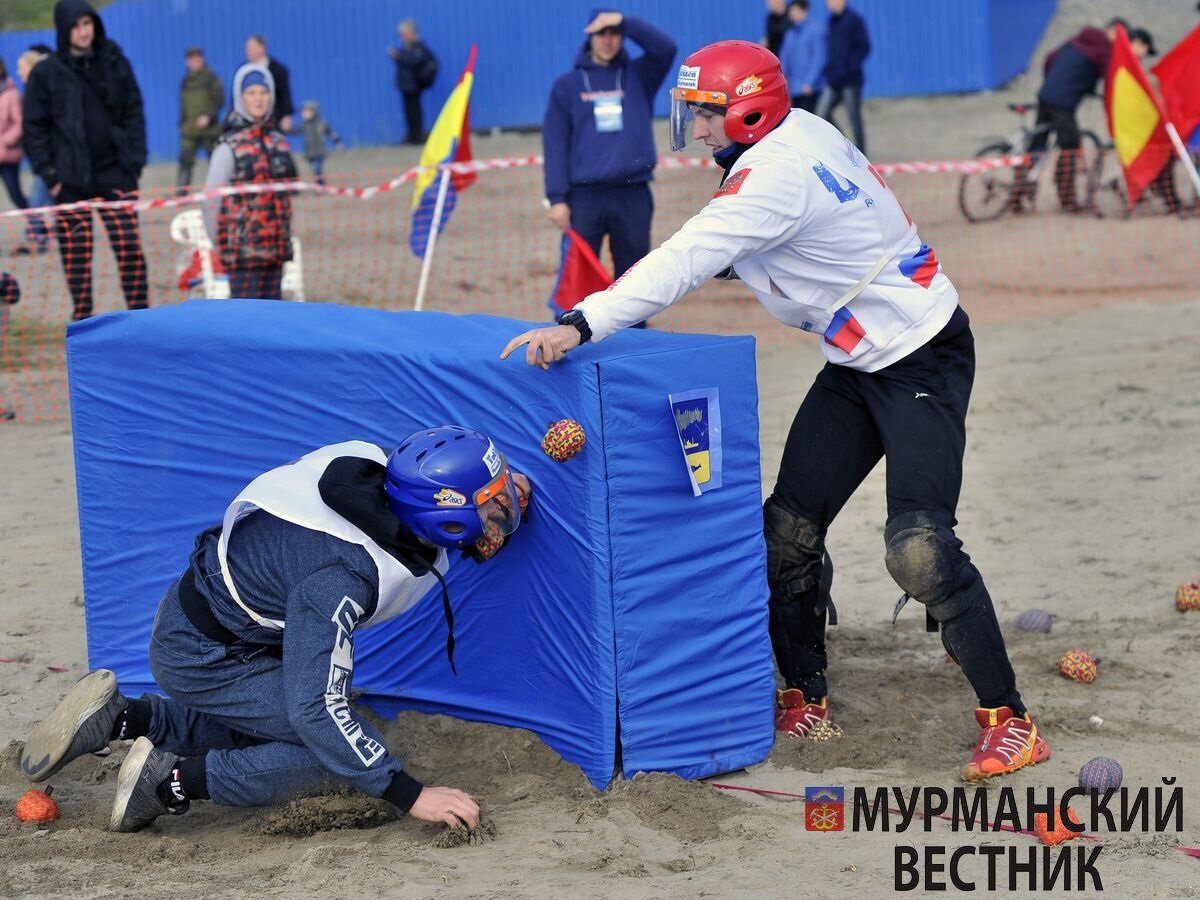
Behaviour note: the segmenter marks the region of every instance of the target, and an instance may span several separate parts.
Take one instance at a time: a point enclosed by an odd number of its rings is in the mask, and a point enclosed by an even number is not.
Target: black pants
[[[67,283],[73,302],[73,319],[78,320],[89,317],[93,312],[92,259],[94,250],[92,211],[88,209],[59,210],[55,216],[61,259]],[[147,266],[140,241],[137,213],[115,208],[102,208],[97,210],[115,254],[123,291],[128,309],[142,309],[148,306]],[[96,199],[110,201],[135,199],[136,192],[105,188],[85,193],[75,193],[64,186],[56,200],[60,205],[87,199]]]
[[[804,94],[790,95],[791,107],[800,109],[814,114],[819,95],[816,91],[806,95]]]
[[[230,268],[229,273],[231,297],[237,299],[282,299],[281,283],[282,277],[282,265],[242,268]]]
[[[422,144],[426,137],[423,124],[423,112],[421,102],[421,92],[402,92],[404,114],[406,120],[407,134],[405,142],[409,144]]]
[[[1039,101],[1036,123],[1040,130],[1030,141],[1029,150],[1030,154],[1040,154],[1046,150],[1050,132],[1055,133],[1060,152],[1056,161],[1055,184],[1061,207],[1068,211],[1079,211],[1080,205],[1075,189],[1075,178],[1081,144],[1080,131],[1074,110],[1055,106]],[[1015,183],[1011,204],[1019,209],[1023,201],[1031,195],[1035,187],[1027,181],[1028,165],[1019,165],[1014,169]]]
[[[880,371],[869,373],[826,363],[798,410],[786,444],[772,501],[815,526],[816,539],[800,552],[819,570],[826,531],[846,502],[881,458],[886,460],[888,566],[894,577],[922,581],[920,593],[908,588],[939,624],[946,649],[961,667],[984,706],[1011,705],[1019,714],[1024,711],[993,607],[982,579],[954,534],[965,444],[965,421],[975,370],[974,343],[967,315],[960,307],[942,331],[923,347]],[[790,660],[784,679],[814,699],[825,695],[824,615],[791,616],[779,604],[772,590],[772,636],[778,659]],[[930,571],[915,579],[891,558],[915,534],[922,548],[936,547]],[[798,597],[799,605],[814,608],[822,601],[816,588]]]

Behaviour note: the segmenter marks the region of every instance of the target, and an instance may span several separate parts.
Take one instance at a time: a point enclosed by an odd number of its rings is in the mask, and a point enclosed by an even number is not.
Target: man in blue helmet
[[[447,650],[453,668],[453,621],[443,579],[452,548],[481,561],[492,556],[519,525],[532,491],[527,477],[510,470],[506,458],[484,434],[456,425],[424,429],[406,438],[390,456],[373,444],[355,441],[326,446],[257,477],[229,504],[222,523],[199,534],[187,569],[165,593],[155,621],[149,652],[152,674],[167,696],[123,697],[112,672],[98,669],[81,680],[31,735],[20,755],[21,768],[32,781],[43,781],[79,755],[104,751],[111,740],[134,740],[119,773],[111,829],[133,832],[165,813],[183,814],[192,800],[209,799],[228,806],[263,806],[342,782],[387,801],[421,821],[473,828],[479,824],[479,805],[461,789],[424,786],[409,775],[370,723],[357,717],[348,700],[355,630],[400,615],[440,586],[449,631]]]

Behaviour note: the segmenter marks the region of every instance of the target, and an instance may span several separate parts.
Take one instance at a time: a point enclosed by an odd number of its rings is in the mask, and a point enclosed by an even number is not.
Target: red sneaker
[[[1022,767],[1039,763],[1049,758],[1051,751],[1028,713],[1018,717],[1009,706],[994,709],[976,708],[975,715],[982,730],[972,758],[959,774],[964,781],[973,782],[1015,771]]]
[[[802,738],[807,736],[817,722],[829,722],[828,697],[822,698],[818,704],[806,701],[803,692],[798,689],[777,691],[775,729],[793,736]]]

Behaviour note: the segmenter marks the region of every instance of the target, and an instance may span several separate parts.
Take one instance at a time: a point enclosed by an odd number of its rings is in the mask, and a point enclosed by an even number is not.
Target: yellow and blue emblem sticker
[[[722,475],[721,423],[718,388],[714,387],[667,395],[687,466],[694,497],[722,486]]]

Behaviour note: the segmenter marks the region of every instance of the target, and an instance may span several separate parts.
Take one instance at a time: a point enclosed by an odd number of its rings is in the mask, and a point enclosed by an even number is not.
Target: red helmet
[[[680,67],[676,86],[672,91],[672,149],[681,150],[690,136],[687,122],[690,117],[689,106],[717,106],[725,118],[724,133],[736,143],[749,144],[757,142],[787,116],[790,110],[788,87],[777,57],[759,44],[740,40],[727,40],[711,44],[692,53]]]

